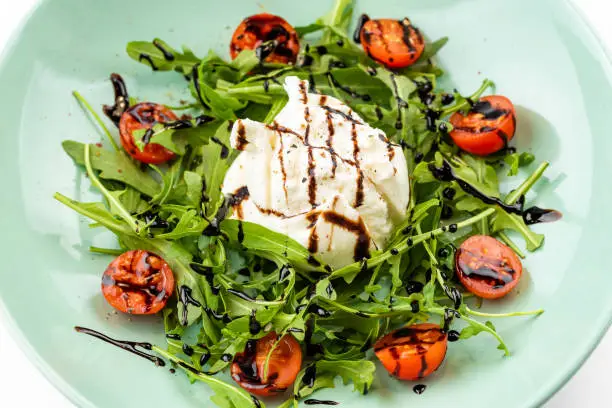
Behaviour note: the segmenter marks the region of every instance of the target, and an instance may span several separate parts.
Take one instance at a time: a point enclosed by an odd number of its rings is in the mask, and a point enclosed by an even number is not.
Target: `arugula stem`
[[[518,255],[521,259],[525,259],[525,255],[519,247],[512,241],[510,237],[508,237],[506,233],[502,231],[501,231],[497,234],[500,239]]]
[[[470,106],[469,101],[465,100],[461,102],[442,111],[440,116],[441,118],[445,117]],[[485,79],[482,84],[478,90],[468,97],[469,100],[478,100],[485,91],[490,87],[495,84],[489,79]]]
[[[510,352],[502,337],[494,330],[488,326],[478,321],[473,319],[466,315],[462,313],[460,313],[463,320],[469,323],[474,326],[476,326],[483,331],[490,333],[499,343],[500,349],[504,351],[504,356],[510,356]],[[423,311],[439,315],[443,317],[445,313],[444,308],[438,307],[428,308]]]
[[[537,310],[522,312],[516,312],[497,314],[481,312],[473,310],[466,306],[466,311],[470,314],[475,316],[484,317],[501,318],[505,317],[524,316],[529,316],[533,315],[537,316],[545,312],[542,308]]]
[[[84,216],[97,221],[97,223],[107,228],[114,233],[119,232],[125,234],[130,234],[131,232],[124,224],[119,222],[119,221],[111,223],[110,221],[101,218],[94,212],[82,207],[81,203],[71,199],[59,193],[55,193],[54,198],[63,204],[72,209],[76,212]]]
[[[368,267],[376,266],[386,261],[392,257],[391,250],[396,249],[400,253],[404,253],[414,246],[427,240],[443,234],[448,231],[446,226],[445,226],[428,232],[404,239],[397,244],[389,248],[383,253],[367,260]],[[489,208],[468,219],[457,223],[457,230],[471,225],[494,214],[496,210],[493,208]],[[357,262],[339,269],[331,273],[328,278],[332,279],[339,278],[352,273],[361,269],[362,262]],[[410,240],[410,245],[408,244]]]
[[[508,194],[505,200],[506,204],[511,205],[515,204],[519,200],[521,196],[525,195],[542,176],[545,171],[550,163],[548,162],[542,162],[538,167],[517,189],[513,191]]]
[[[233,386],[225,381],[218,379],[213,376],[200,372],[196,367],[175,356],[169,352],[154,345],[153,345],[151,350],[170,361],[176,364],[180,368],[187,373],[190,377],[206,383],[212,386],[216,386],[222,389],[231,390],[235,395],[239,395],[244,401],[244,405],[239,406],[252,407],[257,407],[257,404],[246,391]],[[264,405],[260,403],[260,408]]]
[[[89,251],[93,253],[109,255],[116,256],[121,255],[124,251],[117,249],[102,248],[93,246],[89,246]]]
[[[109,130],[99,116],[85,98],[77,91],[73,91],[73,94],[75,97],[85,109],[94,119],[98,125],[104,132],[115,151],[119,151],[120,149]]]
[[[95,185],[109,202],[117,210],[124,221],[128,223],[128,224],[137,235],[139,232],[139,227],[137,222],[130,214],[116,197],[113,196],[103,185],[100,181],[92,168],[90,154],[90,144],[85,144],[85,153],[84,162],[87,173],[93,185]]]

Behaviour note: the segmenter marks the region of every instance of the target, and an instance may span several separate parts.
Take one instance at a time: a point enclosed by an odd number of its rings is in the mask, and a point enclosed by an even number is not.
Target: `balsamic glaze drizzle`
[[[103,111],[108,118],[118,127],[122,115],[129,107],[129,97],[126,84],[123,79],[119,74],[114,73],[109,76],[114,89],[115,101],[112,106],[106,105],[103,106]]]
[[[325,405],[332,406],[339,405],[339,403],[335,401],[329,400],[308,399],[304,401],[305,406],[306,405]]]
[[[123,341],[114,339],[94,330],[78,326],[76,326],[75,330],[80,333],[86,334],[99,339],[129,352],[153,362],[157,366],[165,366],[165,361],[157,356],[151,355],[140,350],[138,350],[138,347],[147,350],[152,350],[152,344],[144,342]]]
[[[498,198],[489,196],[483,193],[467,182],[456,176],[450,164],[445,160],[441,168],[437,168],[434,163],[430,163],[428,167],[434,177],[441,181],[456,181],[461,189],[466,193],[478,199],[487,204],[495,205],[501,208],[508,213],[518,215],[522,217],[524,222],[528,225],[544,222],[552,222],[560,219],[562,215],[559,211],[539,208],[534,206],[527,209],[523,209],[524,199],[518,200],[516,204],[510,205],[505,203]],[[456,225],[454,231],[449,225],[449,231],[456,232]]]

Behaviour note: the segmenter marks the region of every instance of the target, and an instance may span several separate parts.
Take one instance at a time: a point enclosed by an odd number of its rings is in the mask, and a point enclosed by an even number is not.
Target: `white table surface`
[[[51,408],[70,408],[75,407],[41,375],[29,361],[8,334],[0,314],[0,406],[10,408],[40,407]],[[612,330],[609,330],[599,346],[584,365],[569,383],[546,404],[546,408],[586,408],[611,406],[608,395],[609,389],[610,368],[612,364]],[[605,0],[572,0],[583,12],[607,47],[612,50],[612,26],[609,22],[610,11],[612,11],[612,2]],[[16,1],[2,0],[2,11],[0,15],[0,50],[3,50],[12,32],[36,2],[38,0],[22,0]]]

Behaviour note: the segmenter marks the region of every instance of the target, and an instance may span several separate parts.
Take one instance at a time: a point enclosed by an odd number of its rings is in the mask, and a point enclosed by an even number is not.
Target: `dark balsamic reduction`
[[[446,93],[442,95],[441,100],[441,101],[444,106],[449,105],[454,102],[455,99],[454,95]]]
[[[302,383],[306,386],[310,387],[311,388],[313,387],[316,379],[316,363],[312,364],[306,368],[304,375],[302,379]]]
[[[217,138],[212,136],[210,140],[221,147],[220,156],[221,159],[227,159],[229,155],[230,151],[228,147],[221,141]]]
[[[445,308],[444,312],[444,316],[443,318],[444,322],[443,324],[442,331],[446,333],[449,329],[452,322],[455,316],[455,312],[454,310],[449,308]]]
[[[192,297],[192,290],[189,286],[182,285],[179,290],[179,302],[183,304],[183,309],[181,319],[181,325],[187,325],[188,321],[188,304],[197,307],[201,307],[201,303]]]
[[[166,61],[173,61],[175,60],[175,56],[168,50],[164,47],[158,39],[155,39],[152,43],[155,47],[161,51]]]
[[[144,342],[123,341],[114,339],[94,330],[78,326],[76,326],[75,330],[80,333],[86,334],[99,339],[136,355],[146,359],[158,366],[165,366],[165,361],[157,356],[151,355],[140,350],[138,350],[138,347],[147,350],[152,350],[152,344]]]
[[[250,334],[254,336],[258,334],[261,330],[261,324],[257,321],[256,316],[256,312],[254,309],[251,313],[249,320],[249,330]]]
[[[210,109],[210,106],[204,101],[199,80],[199,66],[200,65],[196,64],[193,66],[192,73],[192,79],[195,91],[197,95],[198,99],[204,108],[209,109]]]
[[[304,401],[305,406],[306,405],[323,405],[332,406],[339,405],[339,403],[335,401],[329,400],[308,399]]]
[[[239,220],[238,227],[237,239],[240,244],[242,244],[244,241],[245,236],[244,231],[243,222]]]
[[[279,282],[281,282],[285,280],[289,277],[291,276],[291,269],[290,265],[284,265],[280,268],[279,273]]]
[[[331,72],[328,72],[327,75],[330,83],[335,87],[349,94],[352,98],[361,99],[366,102],[371,101],[371,96],[367,94],[362,94],[357,92],[351,88],[343,85],[335,78]]]
[[[151,56],[145,53],[141,53],[139,56],[139,62],[146,61],[150,66],[153,71],[157,71],[159,69],[158,68],[155,64]]]
[[[496,205],[508,213],[515,214],[521,216],[527,225],[545,222],[552,222],[560,219],[562,215],[559,211],[546,209],[542,209],[538,207],[531,207],[525,210],[523,209],[524,199],[518,201],[512,205],[507,204],[498,198],[488,196],[470,184],[456,176],[448,162],[444,161],[442,167],[438,169],[432,162],[428,166],[433,176],[440,181],[456,181],[462,190],[466,193],[473,196],[478,199],[487,204]],[[449,232],[456,232],[451,230],[449,225]]]
[[[246,293],[233,289],[227,289],[227,292],[236,296],[242,299],[250,302],[254,302],[256,300],[254,299],[246,294]]]
[[[210,359],[211,357],[211,353],[207,350],[202,353],[202,354],[199,361],[201,367],[204,367]]]
[[[252,395],[251,396],[252,400],[254,404],[255,408],[260,408],[262,407],[261,402],[258,398]]]
[[[115,101],[112,106],[106,105],[103,106],[103,111],[108,118],[118,127],[122,115],[129,107],[129,97],[126,85],[123,79],[119,74],[114,73],[109,76],[114,89]]]
[[[222,314],[210,308],[206,307],[205,312],[216,320],[221,321],[222,321],[227,324],[231,322],[232,320],[230,316],[226,313]]]
[[[310,313],[317,315],[319,317],[325,318],[329,317],[333,314],[332,313],[323,308],[318,305],[314,304],[311,304],[308,308],[307,312]]]
[[[179,130],[193,128],[202,126],[209,123],[214,120],[214,118],[206,115],[202,115],[195,118],[193,122],[189,120],[181,120],[165,122],[163,124],[163,129],[160,131],[169,130]],[[153,127],[149,127],[144,134],[142,138],[142,141],[145,145],[149,143],[156,132]],[[229,150],[227,150],[227,154],[229,154]],[[211,139],[215,139],[214,137]]]
[[[447,338],[449,342],[455,342],[459,340],[460,338],[460,333],[454,330],[450,330],[447,335]]]
[[[361,43],[361,34],[364,24],[371,19],[369,17],[367,14],[363,14],[359,17],[358,21],[357,26],[354,32],[353,37],[353,41],[356,43]]]
[[[422,384],[418,384],[413,387],[413,392],[420,395],[420,394],[424,393],[427,387],[426,385]]]
[[[406,284],[405,288],[408,295],[410,295],[416,293],[420,293],[423,289],[424,286],[423,283],[416,281],[410,281]]]
[[[192,347],[187,344],[183,344],[182,349],[183,353],[188,356],[190,357],[193,355],[194,351]]]

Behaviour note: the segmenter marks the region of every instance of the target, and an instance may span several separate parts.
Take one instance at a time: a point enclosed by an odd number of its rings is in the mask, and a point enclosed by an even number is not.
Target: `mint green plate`
[[[44,374],[79,407],[210,407],[209,390],[202,384],[190,385],[187,379],[88,337],[76,334],[71,328],[77,324],[99,329],[121,338],[164,343],[159,318],[130,318],[114,314],[99,293],[100,276],[109,258],[88,254],[88,245],[112,245],[112,236],[89,228],[86,221],[51,198],[56,190],[82,201],[96,200],[87,180],[60,148],[61,140],[100,141],[101,136],[73,99],[70,91],[79,90],[98,107],[112,99],[108,73],[119,72],[125,75],[133,96],[171,103],[185,95],[184,79],[174,74],[155,74],[130,60],[124,52],[126,41],[161,37],[172,44],[188,44],[202,56],[210,47],[226,55],[231,31],[244,16],[262,11],[256,1],[46,0],[37,8],[15,38],[0,67],[3,117],[0,121],[1,239],[0,295],[19,342]],[[612,163],[609,119],[612,110],[611,65],[595,36],[566,1],[414,0],[359,0],[358,9],[374,16],[399,17],[407,15],[432,38],[448,35],[451,40],[439,58],[449,73],[447,84],[468,92],[476,88],[485,76],[496,80],[499,92],[508,96],[518,105],[518,144],[553,164],[532,195],[542,205],[564,211],[563,221],[536,227],[547,234],[545,248],[529,257],[525,264],[528,271],[517,294],[499,303],[485,303],[484,310],[525,310],[543,307],[547,312],[538,318],[506,320],[495,322],[514,354],[504,359],[492,339],[484,335],[450,345],[446,364],[425,382],[429,387],[423,395],[413,394],[411,385],[390,379],[382,370],[369,396],[363,397],[344,387],[319,393],[317,398],[338,400],[344,407],[440,407],[449,404],[460,407],[527,407],[540,405],[570,377],[589,354],[611,322],[612,300],[609,293],[610,217]],[[266,10],[284,16],[295,25],[308,24],[331,7],[331,0],[286,1],[262,0]]]

